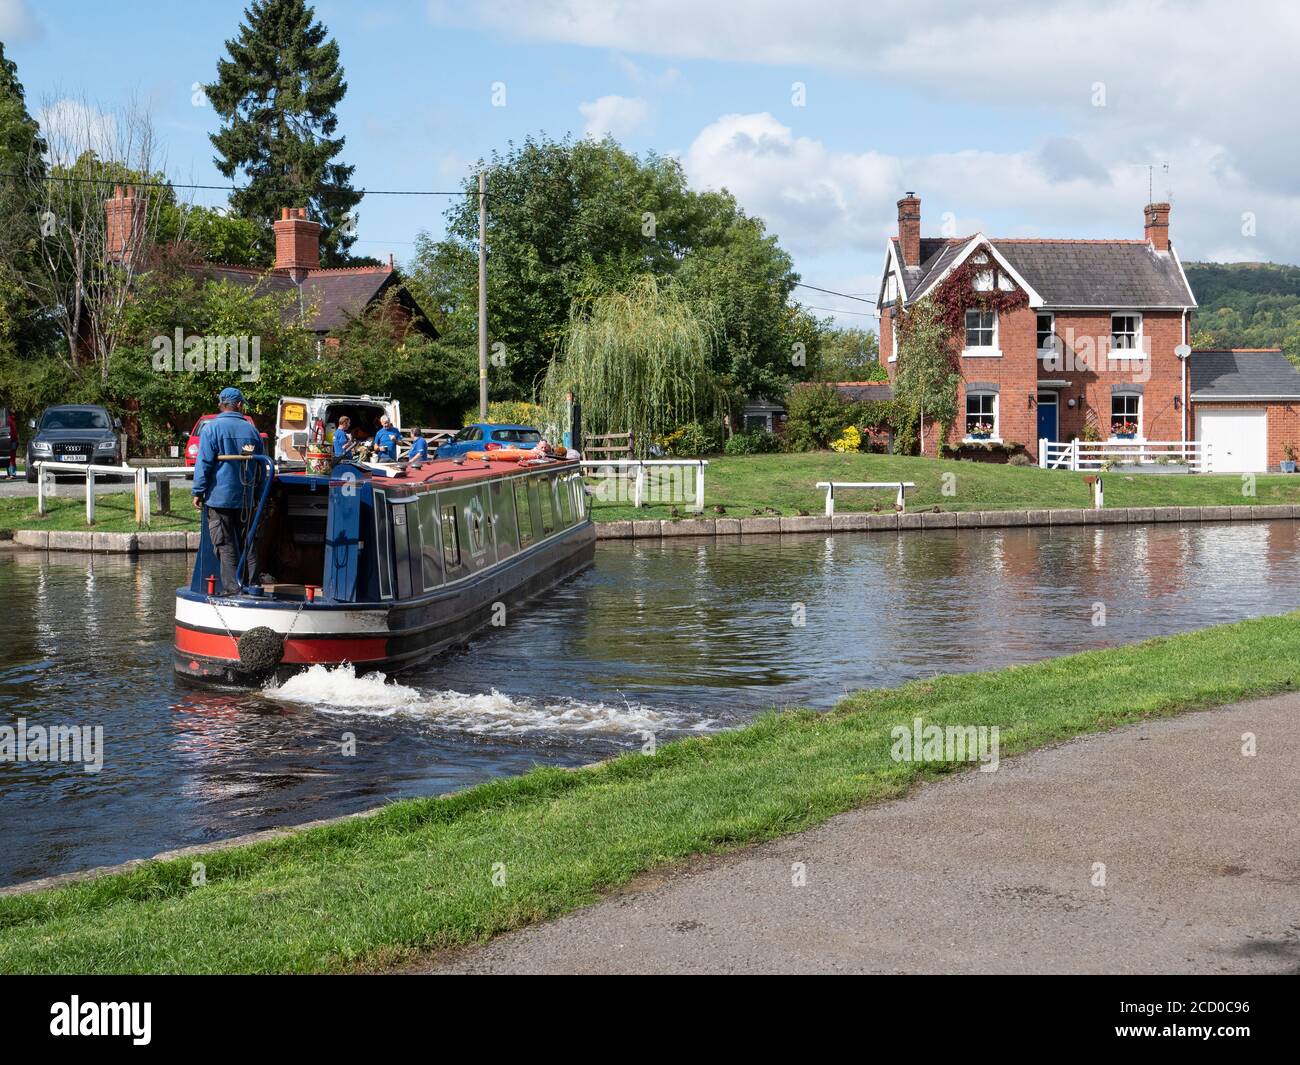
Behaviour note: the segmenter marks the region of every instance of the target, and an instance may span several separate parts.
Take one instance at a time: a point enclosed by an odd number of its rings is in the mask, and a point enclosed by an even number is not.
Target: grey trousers
[[[219,593],[225,595],[234,595],[240,592],[240,583],[237,578],[238,561],[246,530],[241,526],[239,509],[207,507],[207,522],[209,535],[220,563],[221,577]],[[245,583],[253,584],[258,573],[257,545],[255,541],[249,544],[245,567]]]

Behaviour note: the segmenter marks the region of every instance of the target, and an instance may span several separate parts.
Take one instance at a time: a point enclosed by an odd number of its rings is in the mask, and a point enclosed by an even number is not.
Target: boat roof
[[[489,480],[533,470],[573,468],[579,464],[577,459],[559,459],[543,464],[466,459],[461,463],[451,459],[433,459],[416,466],[407,466],[394,476],[386,476],[382,470],[373,468],[371,464],[341,463],[331,472],[330,480],[338,480],[344,470],[353,471],[357,480],[369,481],[376,486],[399,488],[406,487],[412,488],[435,484],[441,486]],[[324,480],[319,475],[309,474],[304,469],[276,473],[281,480]]]

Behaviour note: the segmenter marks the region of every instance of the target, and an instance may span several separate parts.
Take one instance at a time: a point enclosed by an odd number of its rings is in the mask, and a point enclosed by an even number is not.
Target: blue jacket
[[[217,455],[240,454],[245,445],[252,444],[254,454],[265,454],[260,434],[241,414],[234,411],[224,411],[205,423],[201,431],[193,485],[193,494],[202,497],[209,507],[236,509],[254,500],[253,490],[263,469],[261,463],[231,462],[218,462]]]
[[[423,436],[419,436],[413,442],[407,457],[409,461],[428,459],[428,445],[427,441]]]
[[[401,438],[400,432],[395,429],[382,427],[375,432],[374,441],[377,452],[391,460],[397,460],[397,445]]]

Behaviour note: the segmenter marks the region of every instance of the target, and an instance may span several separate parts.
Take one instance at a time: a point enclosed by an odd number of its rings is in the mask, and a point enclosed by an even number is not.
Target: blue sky
[[[1295,112],[1300,6],[1249,0],[1229,5],[1091,0],[1004,0],[993,12],[957,2],[789,0],[641,0],[498,0],[485,4],[331,1],[315,9],[339,44],[350,89],[339,114],[358,188],[452,189],[480,155],[532,133],[614,133],[629,149],[677,154],[695,186],[727,186],[780,236],[807,282],[848,292],[874,292],[885,238],[894,228],[895,200],[910,188],[923,198],[923,231],[1027,236],[1138,237],[1152,164],[1155,196],[1174,202],[1171,233],[1184,259],[1300,261],[1300,133]],[[18,66],[33,112],[70,100],[110,114],[134,97],[150,109],[173,180],[220,184],[207,136],[216,126],[212,108],[192,104],[192,84],[212,78],[225,39],[234,35],[246,4],[233,0],[188,3],[0,0],[0,37]],[[360,206],[358,252],[406,259],[420,229],[440,234],[445,200],[375,196]],[[808,304],[838,310],[843,324],[870,324],[865,304],[808,293]],[[492,106],[493,82],[505,83],[506,106]],[[221,193],[195,193],[200,202],[221,203]]]

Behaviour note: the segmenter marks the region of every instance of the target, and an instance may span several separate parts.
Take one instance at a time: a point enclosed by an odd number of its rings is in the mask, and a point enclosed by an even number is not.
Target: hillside
[[[1267,263],[1186,263],[1185,270],[1199,305],[1193,324],[1194,347],[1282,347],[1294,361],[1300,361],[1300,267]]]

